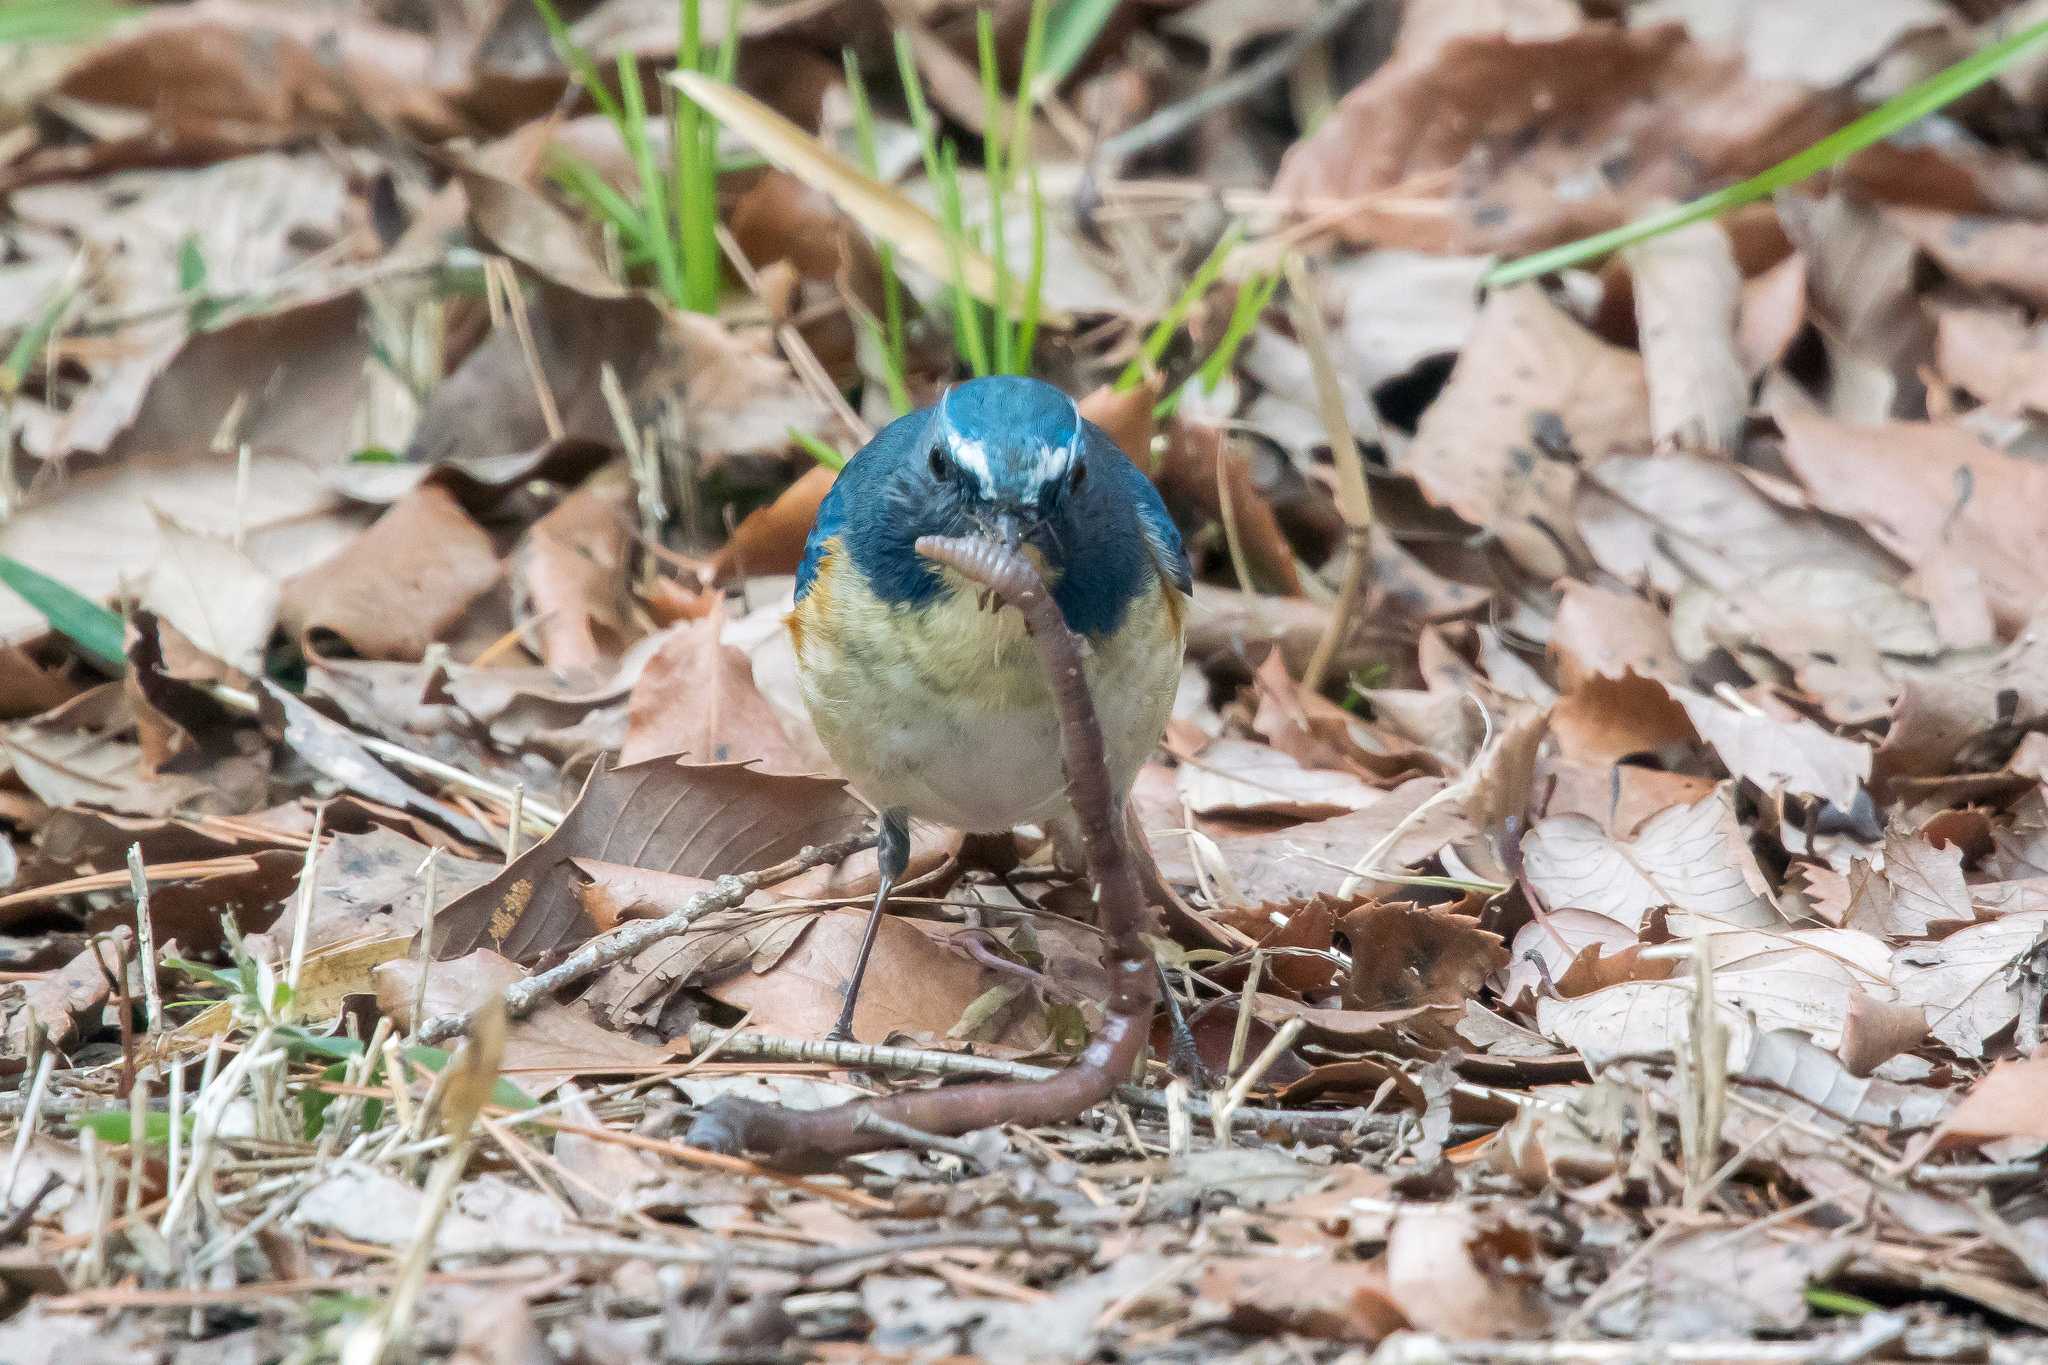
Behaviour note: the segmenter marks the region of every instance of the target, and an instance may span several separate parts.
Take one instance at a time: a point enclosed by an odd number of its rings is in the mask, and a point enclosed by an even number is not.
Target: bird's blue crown
[[[1077,466],[1083,423],[1073,399],[1051,385],[1030,378],[1000,376],[949,388],[937,406],[938,435],[948,457],[986,503],[1038,508],[1056,495]]]

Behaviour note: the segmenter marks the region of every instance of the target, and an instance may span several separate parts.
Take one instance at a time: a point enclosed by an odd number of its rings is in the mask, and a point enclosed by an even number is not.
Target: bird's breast
[[[1049,819],[1065,800],[1057,717],[1049,686],[1021,616],[970,587],[956,587],[917,607],[891,604],[877,597],[845,553],[827,552],[809,591],[789,617],[801,687],[823,743],[858,788],[879,806],[902,805],[920,817],[971,830],[995,830]],[[1181,653],[1178,615],[1164,598],[1175,590],[1164,585],[1130,610],[1121,630],[1088,644],[1088,671],[1117,783],[1126,786],[1158,740],[1178,677]]]

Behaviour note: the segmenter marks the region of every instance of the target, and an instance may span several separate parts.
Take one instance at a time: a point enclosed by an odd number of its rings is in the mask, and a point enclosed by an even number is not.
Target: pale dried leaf
[[[1577,483],[1575,460],[1593,460],[1650,438],[1648,399],[1640,357],[1595,338],[1532,286],[1500,290],[1489,299],[1444,391],[1427,410],[1401,463],[1430,499],[1497,535],[1521,564],[1540,576],[1557,576],[1572,568],[1580,546],[1569,510]]]
[[[1540,822],[1523,842],[1524,869],[1533,890],[1553,911],[1570,907],[1591,910],[1638,932],[1651,911],[1666,907],[1732,926],[1768,927],[1780,922],[1765,880],[1739,830],[1727,795],[1718,792],[1690,806],[1674,806],[1649,820],[1631,840],[1615,839],[1584,816],[1558,816]]]
[[[1385,793],[1349,773],[1308,767],[1277,749],[1253,741],[1225,738],[1213,741],[1194,757],[1184,760],[1178,771],[1178,793],[1194,814],[1255,814],[1317,819],[1359,811],[1378,802]]]

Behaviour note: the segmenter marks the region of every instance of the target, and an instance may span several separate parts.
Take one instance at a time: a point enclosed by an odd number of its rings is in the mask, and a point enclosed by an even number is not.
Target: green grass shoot
[[[4,359],[0,361],[0,402],[5,402],[18,393],[75,297],[78,289],[77,270],[73,270],[52,292],[29,324],[15,338]],[[5,423],[0,423],[0,440],[6,440]]]
[[[632,194],[622,193],[589,164],[561,152],[551,158],[549,170],[558,185],[617,230],[628,265],[649,268],[662,295],[681,310],[715,313],[723,281],[722,257],[717,237],[717,183],[716,124],[692,101],[678,92],[668,119],[669,159],[662,164],[650,123],[653,117],[634,55],[622,51],[615,60],[615,93],[592,58],[575,42],[553,0],[532,0],[561,57],[603,115],[614,125],[633,164],[638,182]],[[729,79],[737,63],[739,0],[728,0],[726,30],[715,52],[706,52],[701,37],[701,0],[679,0],[677,67]]]
[[[1224,334],[1198,370],[1156,405],[1153,414],[1155,420],[1163,420],[1173,413],[1192,385],[1198,385],[1203,393],[1212,393],[1233,365],[1238,352],[1271,303],[1283,276],[1276,270],[1247,280],[1240,286]]]
[[[68,586],[11,557],[0,554],[0,583],[13,590],[45,618],[52,630],[66,638],[101,669],[117,677],[125,671],[125,634],[121,616],[80,594]]]
[[[907,342],[901,282],[897,272],[894,247],[890,242],[877,240],[876,252],[882,278],[884,315],[879,324],[862,310],[861,321],[876,333],[883,360],[883,377],[894,413],[901,416],[912,408],[907,379]],[[871,178],[880,176],[878,141],[873,110],[857,56],[850,48],[843,53],[847,84],[862,167]]]
[[[788,430],[791,439],[815,459],[819,464],[836,472],[844,467],[847,458],[844,454],[815,435],[792,426]]]
[[[1116,391],[1125,392],[1137,386],[1157,365],[1180,326],[1218,278],[1230,255],[1243,240],[1245,235],[1242,223],[1233,222],[1194,273],[1173,303],[1149,331],[1139,351],[1120,374],[1114,385]]]
[[[1045,45],[1047,0],[1033,0],[1017,90],[1007,99],[1003,93],[992,19],[987,10],[977,14],[977,40],[984,119],[983,155],[986,210],[975,229],[969,229],[956,144],[940,135],[906,33],[895,35],[898,70],[923,162],[937,200],[939,220],[952,263],[949,285],[957,351],[974,375],[1029,373],[1041,314],[1045,255],[1045,217],[1032,140],[1032,94]],[[1008,196],[1022,183],[1030,222],[1030,259],[1022,282],[1011,269],[1006,229]],[[968,248],[987,254],[995,265],[995,307],[985,307],[965,288],[963,259]]]
[[[1484,278],[1488,286],[1510,285],[1591,261],[1621,249],[1752,203],[1835,165],[1938,110],[1996,76],[2012,64],[2048,46],[2048,21],[2041,21],[1917,83],[1851,123],[1749,179],[1631,223],[1499,265]]]
[[[1036,97],[1056,87],[1079,66],[1117,8],[1117,0],[1060,0],[1052,8],[1042,67],[1035,81],[1023,87]]]
[[[120,20],[143,12],[136,7],[97,0],[0,0],[0,45],[52,42],[73,42],[89,39]]]

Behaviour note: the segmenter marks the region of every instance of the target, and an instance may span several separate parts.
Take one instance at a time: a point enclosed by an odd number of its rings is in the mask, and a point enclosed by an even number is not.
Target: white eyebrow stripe
[[[984,498],[993,499],[996,495],[992,471],[989,464],[985,447],[981,442],[956,436],[949,441],[953,456],[957,463],[974,477]]]
[[[1042,488],[1063,479],[1071,468],[1077,456],[1077,441],[1063,446],[1039,445],[1032,469],[1032,482],[1034,487]]]

